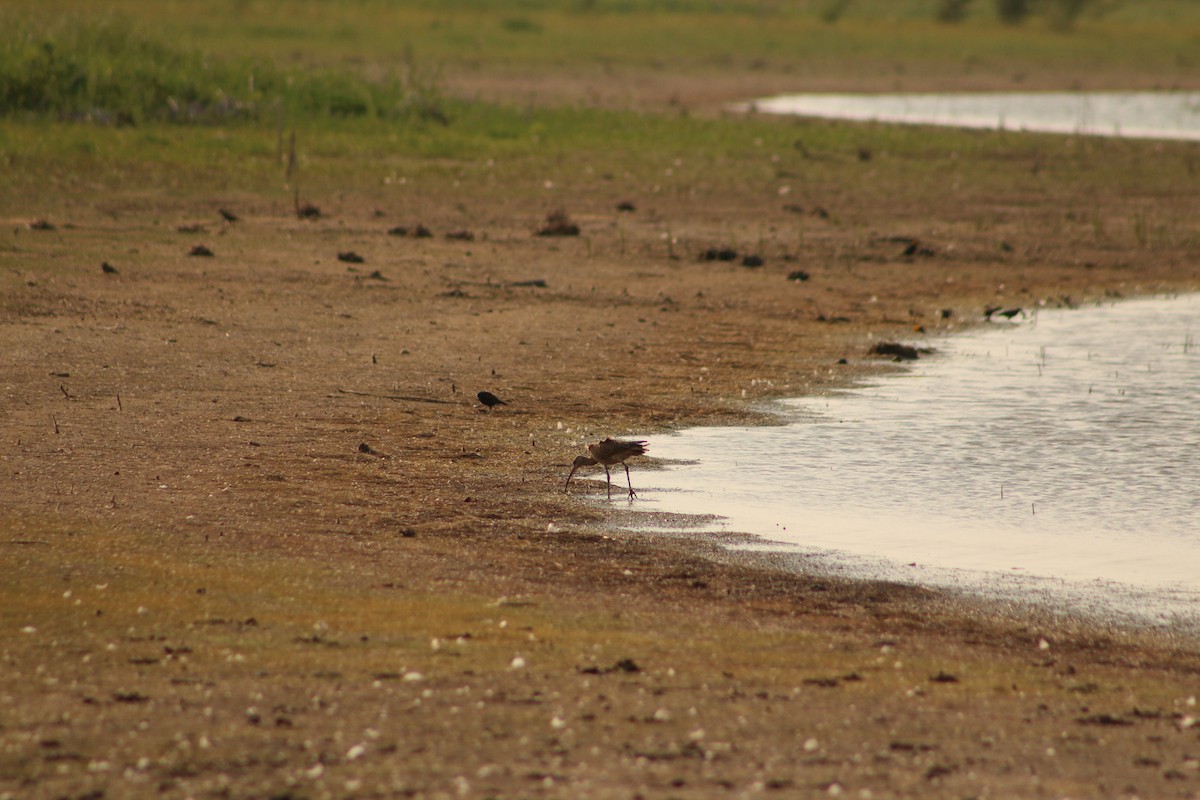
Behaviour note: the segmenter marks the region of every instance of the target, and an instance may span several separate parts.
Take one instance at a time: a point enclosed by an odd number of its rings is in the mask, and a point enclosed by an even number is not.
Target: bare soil
[[[629,533],[619,527],[639,505],[589,480],[562,487],[572,458],[604,436],[646,435],[651,453],[631,463],[634,486],[651,487],[655,432],[692,424],[770,424],[760,400],[823,392],[896,365],[868,353],[880,339],[935,346],[939,335],[982,320],[984,308],[1089,302],[1108,297],[1197,288],[1200,277],[1187,235],[1147,242],[1096,231],[1132,231],[1130,201],[1115,192],[1085,199],[1095,218],[1070,228],[1054,195],[1005,198],[1002,224],[981,227],[953,199],[912,212],[909,199],[856,183],[834,198],[655,194],[653,186],[585,191],[564,204],[580,236],[534,236],[554,207],[491,190],[485,210],[448,181],[400,210],[370,189],[317,199],[323,215],[302,221],[276,200],[233,193],[185,202],[118,188],[105,203],[68,206],[42,230],[30,214],[6,219],[0,339],[4,359],[0,550],[6,575],[0,619],[0,797],[695,797],[764,795],[879,797],[1195,797],[1200,795],[1199,656],[1195,641],[987,605],[920,589],[803,575],[729,557],[710,537]],[[1147,218],[1176,218],[1177,196],[1137,198]],[[486,389],[509,403],[488,411],[474,397]],[[733,261],[705,259],[707,249],[735,248]],[[421,223],[431,238],[388,234]]]

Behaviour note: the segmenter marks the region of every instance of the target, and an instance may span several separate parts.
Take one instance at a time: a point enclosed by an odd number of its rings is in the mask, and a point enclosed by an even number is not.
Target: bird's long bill
[[[573,463],[572,467],[564,485],[564,489],[569,488],[569,483],[572,477],[579,467],[593,465],[597,463],[595,459],[585,456],[577,456]]]

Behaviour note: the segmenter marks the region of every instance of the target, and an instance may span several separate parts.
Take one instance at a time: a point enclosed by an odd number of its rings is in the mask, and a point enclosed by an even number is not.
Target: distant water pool
[[[740,109],[769,113],[912,124],[924,124],[976,128],[1146,138],[1200,140],[1200,92],[1032,92],[1022,93],[870,94],[795,94],[762,99],[741,105]]]
[[[996,324],[933,341],[938,351],[898,374],[835,396],[784,401],[785,426],[743,428],[700,428],[651,439],[651,454],[670,465],[660,472],[641,472],[637,508],[717,517],[708,530],[757,536],[750,545],[740,536],[732,547],[790,553],[836,572],[1066,605],[1076,611],[1200,629],[1200,296],[1191,296],[1127,301],[1071,311],[1047,309],[1021,324]]]

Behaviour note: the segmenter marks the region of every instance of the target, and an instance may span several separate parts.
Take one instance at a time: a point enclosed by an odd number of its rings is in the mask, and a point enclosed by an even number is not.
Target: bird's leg
[[[627,475],[627,480],[629,491],[629,495],[630,501],[636,497],[636,494],[632,488],[630,474],[627,464],[621,462],[624,467]]]
[[[606,464],[604,466],[606,474],[606,479],[608,487],[608,499],[612,500],[611,499],[611,476],[609,468]]]

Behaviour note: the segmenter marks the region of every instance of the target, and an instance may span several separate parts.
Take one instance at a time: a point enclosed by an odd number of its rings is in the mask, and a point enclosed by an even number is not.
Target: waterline
[[[1200,140],[1200,93],[1190,92],[1035,92],[1027,93],[919,94],[878,94],[874,95],[798,94],[765,98],[741,105],[740,109],[768,113],[908,124],[924,124],[984,129],[1047,132],[1051,133],[1161,139]]]
[[[750,429],[702,428],[654,438],[654,456],[690,463],[654,474],[655,485],[640,494],[654,511],[719,515],[710,530],[753,534],[761,539],[755,547],[802,554],[858,576],[1013,595],[1053,595],[1079,609],[1097,608],[1158,623],[1200,622],[1200,505],[1194,487],[1200,468],[1200,425],[1194,411],[1200,380],[1200,295],[1169,299],[1128,301],[1077,311],[1045,311],[1026,324],[993,326],[937,341],[939,355],[919,361],[910,371],[838,396],[782,402],[789,425]]]

